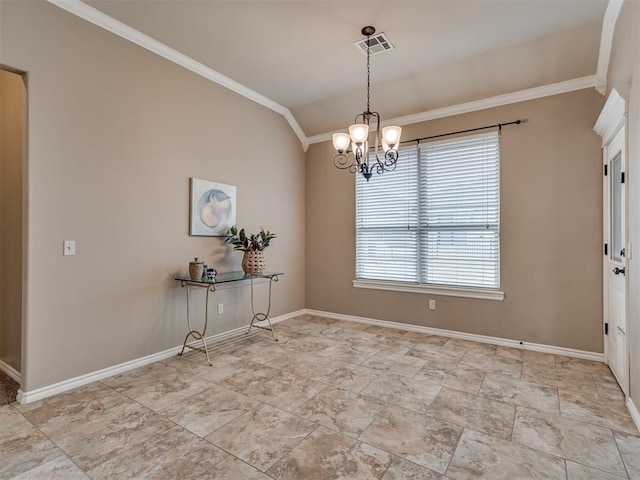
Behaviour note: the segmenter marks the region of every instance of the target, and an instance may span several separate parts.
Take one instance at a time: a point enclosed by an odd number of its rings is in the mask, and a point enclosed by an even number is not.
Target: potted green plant
[[[244,228],[238,231],[237,227],[233,226],[230,230],[230,233],[225,242],[231,244],[234,250],[244,251],[242,266],[244,272],[249,275],[256,275],[262,273],[265,269],[264,251],[269,245],[271,240],[277,235],[261,227],[260,233],[255,234],[251,233],[247,235]]]

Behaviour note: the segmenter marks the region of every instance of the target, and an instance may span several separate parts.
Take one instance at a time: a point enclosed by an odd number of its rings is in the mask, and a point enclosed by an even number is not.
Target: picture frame
[[[190,210],[189,215],[190,221],[189,236],[205,236],[224,237],[228,236],[229,230],[236,222],[236,190],[237,186],[191,177],[190,182]]]

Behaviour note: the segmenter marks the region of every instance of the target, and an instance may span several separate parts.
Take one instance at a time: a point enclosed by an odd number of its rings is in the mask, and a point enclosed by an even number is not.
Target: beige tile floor
[[[31,404],[0,406],[0,479],[198,479],[202,480],[335,479],[391,480],[408,479],[640,479],[640,435],[626,409],[622,395],[607,367],[599,363],[417,333],[309,316],[304,316],[276,325],[281,341],[276,342],[265,331],[214,347],[212,368],[197,351],[160,362]]]

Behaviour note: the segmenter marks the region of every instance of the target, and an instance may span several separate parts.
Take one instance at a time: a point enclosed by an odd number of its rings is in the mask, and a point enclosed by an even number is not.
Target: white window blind
[[[382,175],[374,175],[368,183],[358,174],[356,185],[356,275],[358,279],[382,280],[434,285],[499,289],[499,136],[497,132],[408,148],[401,151],[396,170]]]
[[[418,198],[416,194],[418,186],[417,170],[418,160],[416,147],[400,150],[396,170],[379,175],[374,174],[368,183],[361,174],[356,176],[356,278],[411,282],[418,282],[419,277],[418,270],[417,232],[418,218]]]
[[[476,287],[499,288],[499,218],[500,214],[499,195],[499,138],[497,133],[427,145],[420,149],[420,229],[421,283]]]

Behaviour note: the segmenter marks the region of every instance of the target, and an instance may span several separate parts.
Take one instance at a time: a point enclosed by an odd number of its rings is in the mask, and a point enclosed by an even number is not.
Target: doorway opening
[[[26,164],[26,120],[27,116],[26,85],[24,74],[5,68],[0,68],[0,405],[14,401],[22,376],[22,360],[23,348],[22,344],[24,261],[24,224]]]

